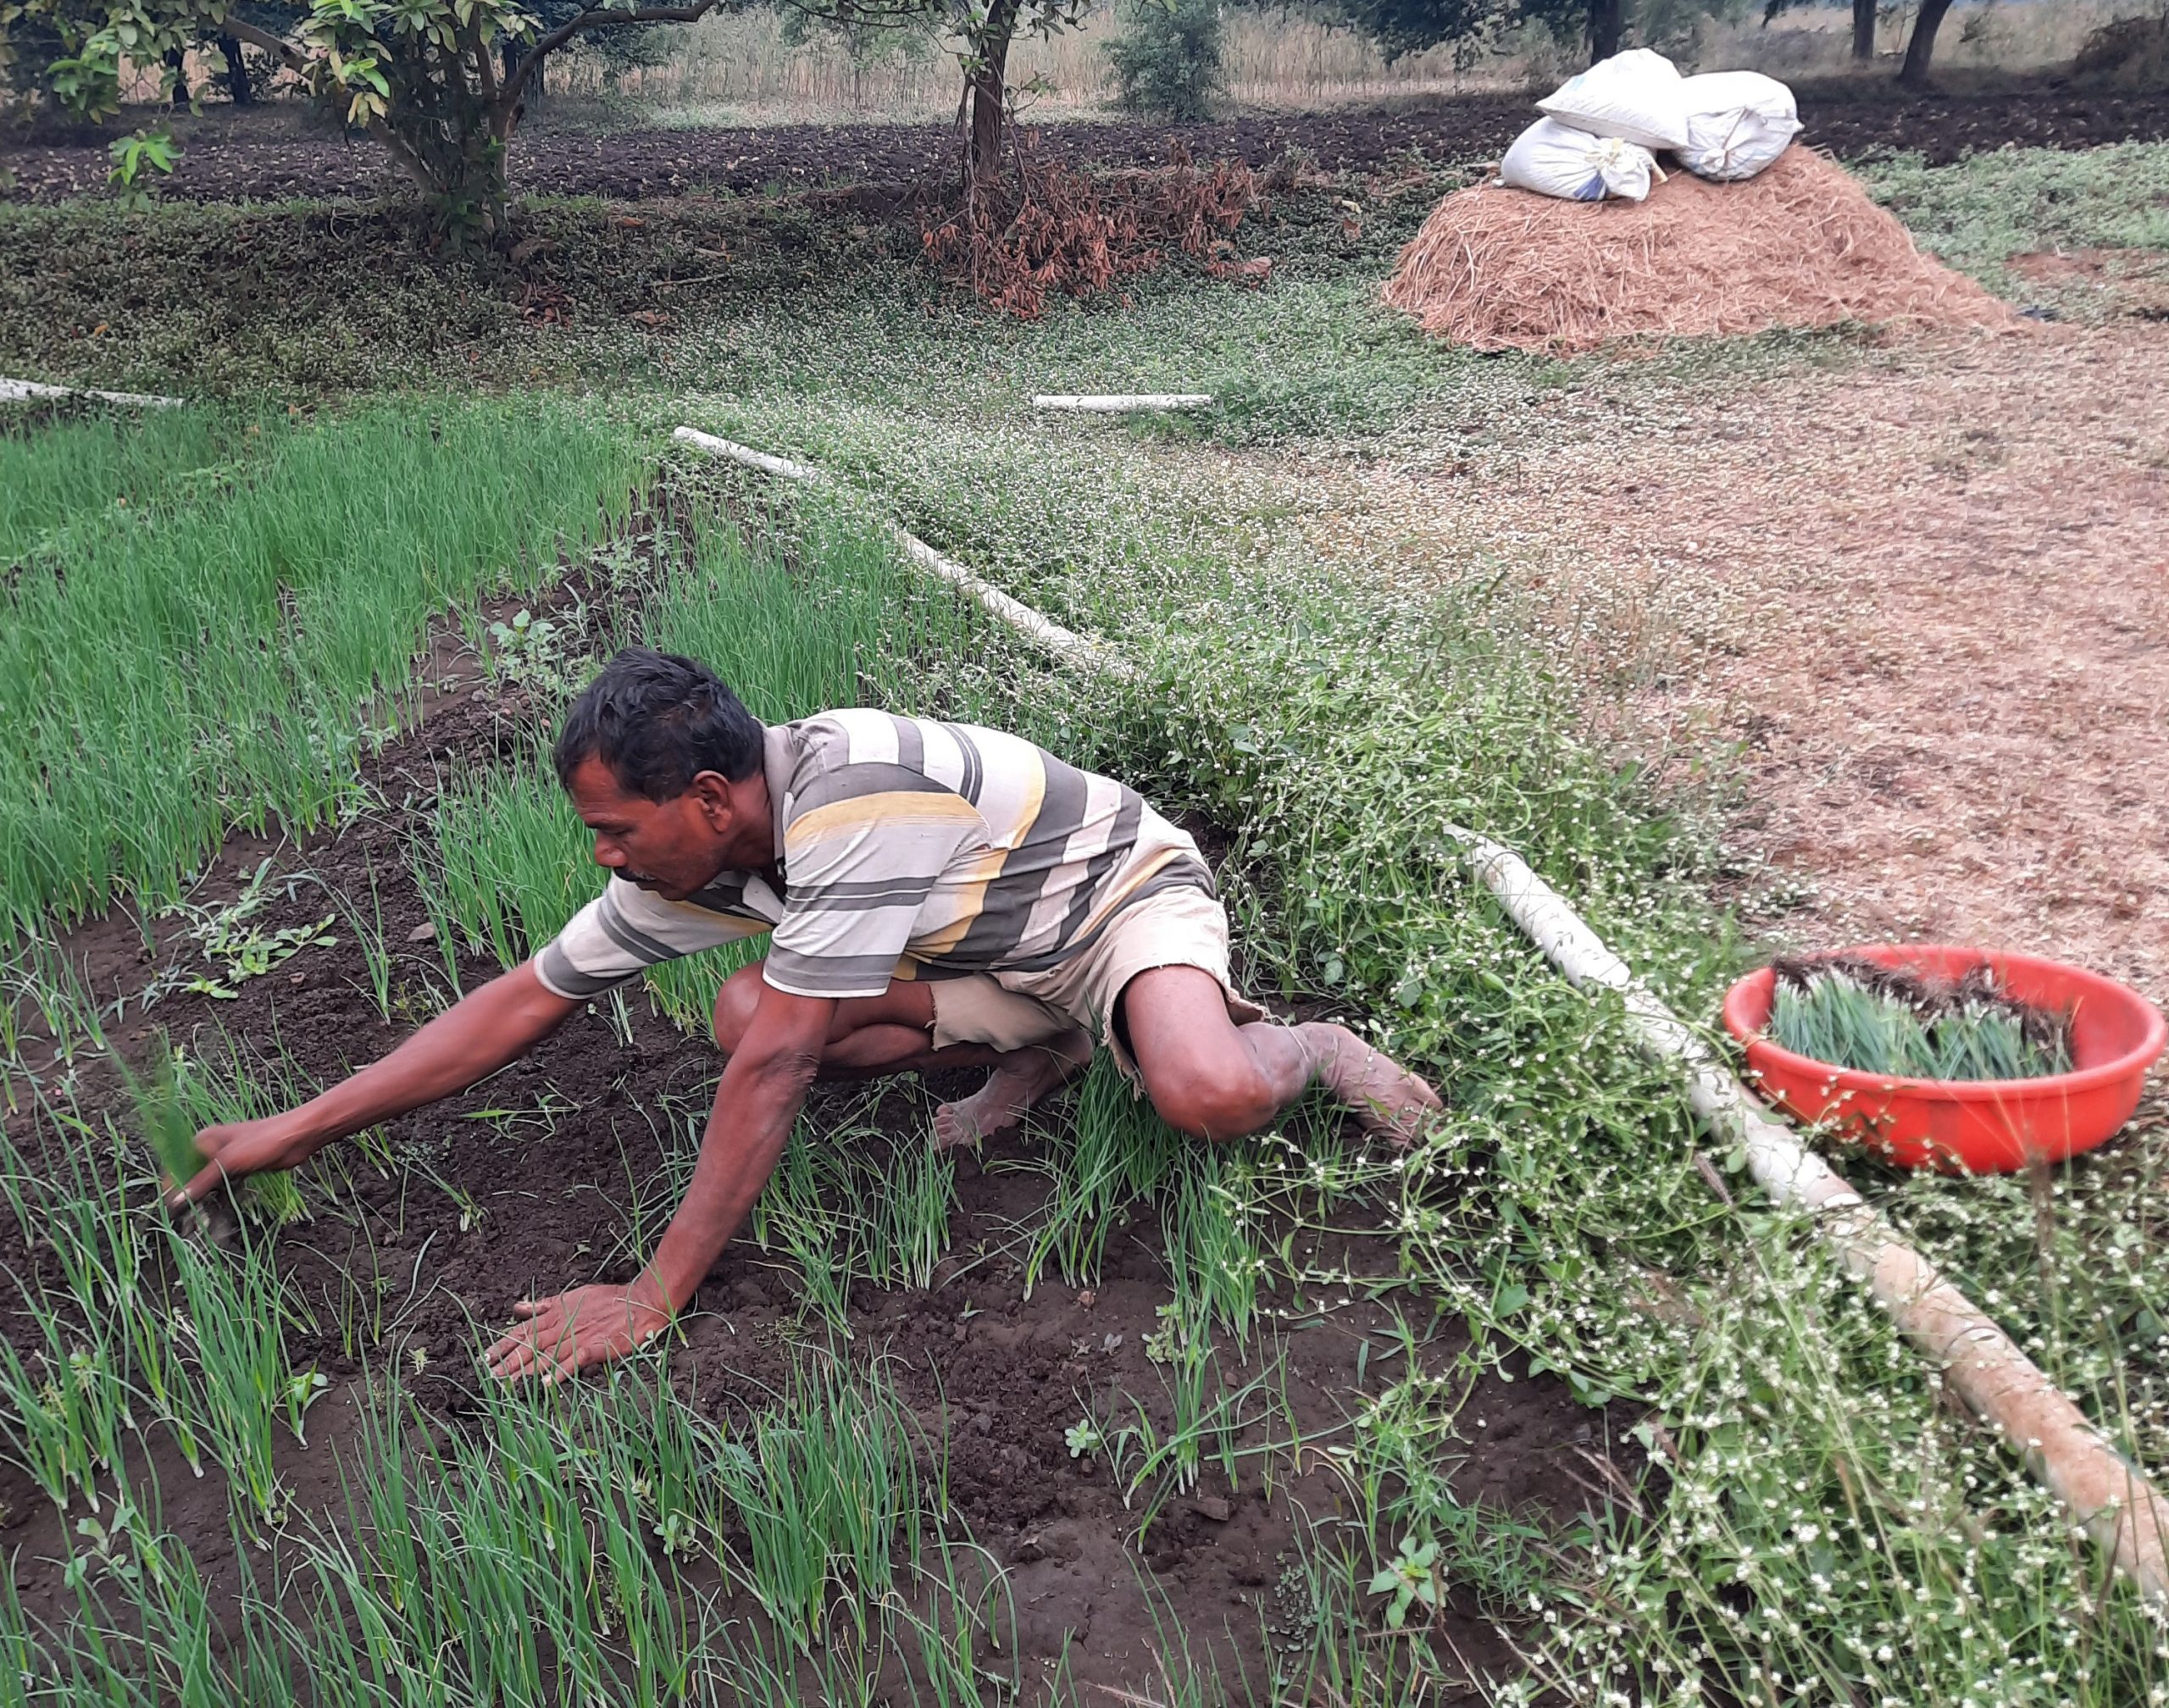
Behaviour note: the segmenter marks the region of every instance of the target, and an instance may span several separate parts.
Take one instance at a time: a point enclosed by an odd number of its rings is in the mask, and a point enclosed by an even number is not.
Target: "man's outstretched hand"
[[[668,1326],[674,1314],[658,1286],[645,1275],[627,1285],[589,1284],[547,1299],[524,1300],[513,1306],[514,1314],[528,1320],[491,1345],[485,1356],[491,1373],[507,1381],[539,1372],[547,1386],[585,1367],[630,1354]]]
[[[165,1199],[169,1208],[180,1209],[202,1200],[225,1180],[232,1180],[260,1172],[290,1169],[306,1161],[326,1141],[297,1133],[286,1116],[275,1116],[252,1121],[214,1125],[200,1129],[194,1142],[208,1163],[187,1181],[173,1186]]]

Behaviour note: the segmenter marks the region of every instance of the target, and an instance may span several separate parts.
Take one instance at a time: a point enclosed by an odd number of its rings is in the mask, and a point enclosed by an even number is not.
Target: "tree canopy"
[[[1389,59],[1451,43],[1458,62],[1466,67],[1523,25],[1536,25],[1563,40],[1586,39],[1598,57],[1617,49],[1624,0],[1339,0],[1343,17],[1376,42]]]
[[[1748,13],[1750,0],[1334,0],[1340,16],[1376,41],[1389,59],[1451,43],[1458,63],[1467,67],[1525,26],[1537,25],[1562,42],[1583,41],[1594,61],[1617,52],[1630,30],[1641,43],[1673,50],[1683,44],[1700,17],[1736,18]],[[1953,0],[1919,0],[1900,80],[1914,87],[1925,83],[1938,30]],[[1853,58],[1862,62],[1872,58],[1878,0],[1851,0]],[[1820,0],[1761,0],[1764,20]]]

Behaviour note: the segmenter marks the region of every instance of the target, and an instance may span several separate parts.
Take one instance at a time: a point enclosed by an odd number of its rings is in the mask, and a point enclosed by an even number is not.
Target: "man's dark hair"
[[[713,771],[734,782],[744,779],[762,762],[764,730],[727,685],[693,658],[628,646],[612,658],[569,708],[554,748],[553,761],[561,783],[569,789],[573,772],[590,757],[600,757],[623,790],[660,804],[682,795],[699,772]]]

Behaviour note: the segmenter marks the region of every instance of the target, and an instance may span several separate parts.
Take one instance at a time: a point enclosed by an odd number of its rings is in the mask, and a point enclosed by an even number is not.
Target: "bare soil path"
[[[1654,385],[1626,370],[1473,436],[1443,424],[1428,452],[1362,477],[1362,498],[1434,544],[1512,544],[1572,591],[1562,602],[1602,613],[1572,645],[1646,663],[1629,694],[1635,743],[1661,756],[1737,742],[1746,787],[1728,828],[1734,846],[1798,879],[1806,899],[1775,927],[1817,947],[1885,937],[1979,942],[2072,958],[2169,1000],[2169,795],[2160,751],[2169,727],[2169,325],[2125,319],[2091,331],[2060,327],[1894,347],[1831,369]]]

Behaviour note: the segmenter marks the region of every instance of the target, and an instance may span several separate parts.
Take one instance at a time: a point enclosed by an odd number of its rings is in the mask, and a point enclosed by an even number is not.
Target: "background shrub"
[[[1179,121],[1197,121],[1211,117],[1215,99],[1224,91],[1223,20],[1219,0],[1133,0],[1124,8],[1125,29],[1107,50],[1117,82],[1118,103],[1127,111],[1160,115]]]

